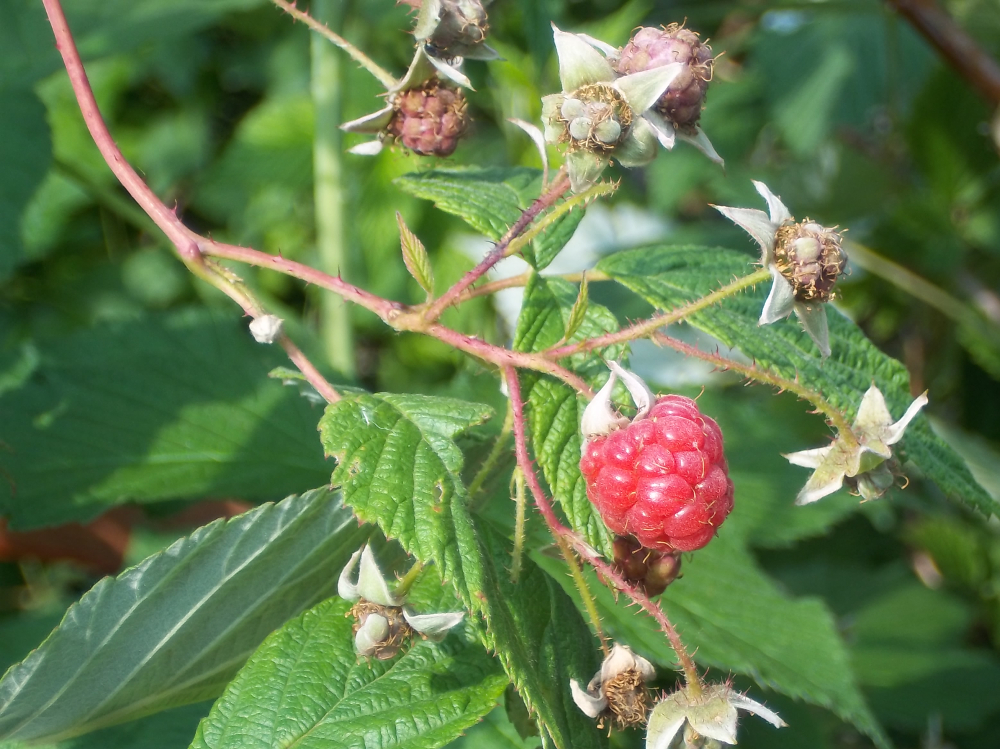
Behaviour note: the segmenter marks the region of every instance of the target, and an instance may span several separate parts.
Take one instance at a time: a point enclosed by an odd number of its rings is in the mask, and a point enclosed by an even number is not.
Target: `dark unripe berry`
[[[387,127],[387,132],[406,147],[420,155],[448,156],[453,153],[461,136],[465,133],[468,123],[466,100],[460,89],[448,86],[433,78],[420,86],[397,93],[393,99],[394,114]]]
[[[659,595],[680,575],[681,559],[678,553],[666,552],[645,548],[633,537],[617,536],[613,544],[614,556],[614,567],[629,582],[638,585],[651,597]]]
[[[709,83],[712,78],[714,61],[711,47],[703,42],[697,33],[676,24],[661,28],[643,27],[636,32],[620,54],[617,63],[617,71],[623,76],[674,63],[683,63],[685,67],[654,106],[659,113],[679,128],[693,128],[699,121]]]
[[[826,228],[807,219],[801,223],[782,226],[777,230],[775,241],[775,266],[791,284],[795,292],[795,300],[802,302],[825,302],[830,301],[838,277],[844,272],[848,259],[841,247],[841,234],[835,230]]]
[[[607,526],[616,534],[634,536],[643,547],[664,552],[692,551],[706,546],[733,507],[733,485],[728,476],[721,431],[715,421],[703,415],[694,401],[678,394],[659,397],[647,415],[605,436],[599,435],[588,440],[579,466],[586,480],[588,497],[597,508]]]

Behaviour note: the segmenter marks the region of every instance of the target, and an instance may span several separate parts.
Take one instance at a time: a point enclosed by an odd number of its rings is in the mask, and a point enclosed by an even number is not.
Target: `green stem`
[[[525,532],[526,503],[525,478],[521,469],[516,467],[512,477],[513,497],[515,504],[515,518],[514,545],[512,553],[512,564],[510,576],[512,582],[516,584],[519,579],[522,561]]]
[[[423,569],[424,564],[418,560],[413,565],[399,581],[394,592],[396,598],[405,598],[413,584],[415,583]]]
[[[544,353],[548,356],[559,359],[581,351],[591,351],[649,336],[662,327],[678,322],[737,293],[742,290],[771,279],[770,272],[765,268],[735,280],[711,293],[668,312],[657,315],[616,332],[608,334],[574,344],[566,345],[551,349]]]
[[[570,570],[573,579],[584,606],[593,625],[602,650],[606,657],[610,652],[607,644],[607,640],[601,627],[600,619],[595,600],[591,592],[574,553],[566,539],[562,536],[556,536],[556,540],[565,561]]]
[[[513,412],[508,403],[507,413],[500,432],[493,444],[491,451],[470,484],[468,491],[470,499],[470,509],[474,511],[480,506],[476,501],[477,496],[490,475],[495,469],[506,450],[508,440],[511,434],[513,425]]]
[[[317,244],[320,269],[332,275],[341,276],[349,267],[344,225],[344,193],[342,187],[341,137],[339,127],[341,119],[342,72],[337,53],[321,37],[313,37],[311,46],[312,66],[312,93],[316,118],[314,142],[314,169],[315,175],[314,196]],[[321,298],[321,333],[329,363],[347,377],[355,376],[355,361],[349,310],[344,299],[324,293]],[[330,26],[339,27],[342,4],[339,0],[316,0],[313,7],[315,15]]]
[[[709,353],[691,345],[663,334],[656,334],[653,339],[657,343],[673,349],[687,356],[711,363],[723,370],[732,370],[752,380],[772,386],[782,391],[786,390],[811,403],[817,410],[825,415],[831,423],[847,441],[855,440],[852,428],[845,415],[825,399],[821,394],[806,387],[797,381],[790,380],[753,365],[746,365],[718,354]]]

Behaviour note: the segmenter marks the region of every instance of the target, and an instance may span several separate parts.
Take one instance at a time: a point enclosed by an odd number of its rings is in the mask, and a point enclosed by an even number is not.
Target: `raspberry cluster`
[[[733,489],[723,451],[722,433],[715,421],[701,414],[694,400],[672,394],[659,397],[648,414],[605,436],[592,437],[585,446],[580,467],[586,480],[588,496],[609,528],[618,535],[632,534],[644,547],[666,551],[692,551],[704,547],[712,538],[733,507]]]

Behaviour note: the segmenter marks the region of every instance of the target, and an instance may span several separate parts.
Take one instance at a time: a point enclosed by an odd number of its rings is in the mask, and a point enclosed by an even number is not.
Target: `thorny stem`
[[[478,265],[468,272],[445,293],[426,309],[423,317],[428,321],[436,321],[446,309],[452,305],[464,292],[506,256],[508,245],[523,232],[540,213],[553,204],[570,189],[569,177],[562,172],[547,189],[518,219],[508,230],[497,244]]]
[[[546,351],[546,355],[558,359],[583,351],[591,351],[649,336],[662,327],[681,321],[695,313],[713,305],[746,288],[771,279],[770,271],[765,268],[738,279],[698,299],[676,308],[668,312],[657,315],[618,331],[577,343],[566,345]]]
[[[552,375],[573,387],[584,396],[592,396],[592,390],[581,378],[540,353],[515,352],[459,332],[437,323],[428,323],[419,309],[414,310],[400,303],[384,299],[352,285],[340,278],[324,273],[309,266],[255,250],[221,243],[199,237],[199,245],[206,254],[275,270],[338,293],[344,298],[375,313],[387,324],[397,330],[429,335],[462,351],[499,367],[511,365]]]
[[[278,7],[296,19],[304,23],[310,28],[321,35],[346,52],[351,58],[375,77],[389,90],[399,82],[394,76],[376,63],[351,43],[331,30],[324,24],[314,19],[307,13],[298,9],[294,3],[283,0],[272,0]]]
[[[372,311],[397,330],[424,333],[498,367],[511,366],[533,369],[559,378],[586,396],[592,395],[591,389],[580,377],[541,355],[510,351],[435,323],[428,324],[402,304],[381,298],[333,276],[301,264],[254,250],[221,243],[201,236],[187,228],[172,210],[157,197],[125,159],[115,143],[102,118],[62,9],[59,0],[43,0],[60,51],[85,121],[95,142],[112,171],[133,198],[176,248],[181,259],[191,272],[215,286],[239,303],[246,313],[255,316],[261,314],[259,305],[250,302],[245,291],[239,291],[231,280],[206,265],[206,255],[235,260],[279,271],[333,291],[348,300]],[[313,366],[307,366],[303,373],[318,392],[328,395],[336,391]],[[305,356],[295,348],[297,360],[304,362]]]
[[[459,303],[475,298],[489,295],[501,290],[526,286],[534,275],[534,271],[530,270],[517,275],[489,282],[466,292],[459,301]],[[608,275],[600,271],[588,270],[586,276],[588,282],[603,281],[611,280]],[[581,283],[584,273],[569,273],[546,277],[556,277],[574,283]]]
[[[592,548],[570,529],[563,525],[556,515],[540,484],[528,451],[525,430],[524,405],[516,370],[512,367],[506,367],[503,372],[514,414],[515,451],[518,462],[538,509],[554,537],[565,539],[581,557],[602,576],[654,618],[666,635],[680,663],[688,688],[695,697],[700,696],[702,689],[701,677],[693,660],[688,653],[675,628],[659,605],[653,603],[644,591],[627,581]]]
[[[606,657],[610,652],[600,622],[600,618],[594,598],[584,577],[574,552],[564,537],[557,535],[556,540],[565,561],[570,570],[575,585],[594,628],[603,653]]]
[[[830,403],[819,393],[804,386],[796,380],[790,380],[753,365],[746,365],[718,354],[704,351],[684,342],[657,332],[653,337],[654,342],[668,347],[693,358],[697,358],[715,365],[721,370],[732,370],[752,380],[772,386],[783,391],[788,391],[809,402],[828,418],[830,422],[849,443],[856,440],[851,426],[844,414]]]
[[[224,292],[241,306],[246,314],[256,317],[262,313],[261,307],[251,296],[220,269],[207,263],[199,245],[200,237],[186,228],[175,213],[161,201],[126,160],[108,130],[99,109],[70,29],[59,0],[42,0],[55,37],[56,46],[60,53],[86,125],[94,141],[109,167],[131,196],[174,245],[180,258],[192,273]],[[333,388],[311,364],[300,369],[309,382],[322,394],[336,393]],[[297,366],[306,361],[304,354],[283,336],[281,343]]]

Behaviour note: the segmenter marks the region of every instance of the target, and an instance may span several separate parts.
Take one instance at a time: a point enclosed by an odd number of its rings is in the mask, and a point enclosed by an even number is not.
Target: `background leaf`
[[[467,493],[461,478],[464,457],[453,439],[458,433],[489,418],[493,412],[488,406],[446,398],[397,394],[352,394],[329,406],[320,422],[321,441],[326,452],[338,461],[331,481],[342,488],[345,500],[363,520],[378,524],[387,537],[398,540],[405,550],[423,561],[436,561],[444,579],[455,584],[466,606],[472,606],[472,595],[479,587],[473,528],[465,504]]]
[[[741,294],[690,318],[691,324],[709,333],[727,346],[738,348],[759,366],[790,380],[797,379],[823,396],[853,420],[863,395],[873,381],[879,386],[893,415],[898,419],[912,401],[906,369],[902,364],[878,350],[858,327],[832,307],[828,307],[832,356],[825,360],[795,320],[787,320],[759,328],[757,322],[768,287],[764,284],[751,293]],[[710,292],[733,277],[748,274],[752,265],[746,256],[726,249],[689,246],[659,246],[619,253],[603,259],[597,266],[659,309],[669,309]],[[920,417],[907,429],[902,445],[904,453],[951,498],[972,506],[987,516],[1000,512],[1000,506],[979,486],[958,454],[932,432],[926,418]]]
[[[4,135],[0,140],[0,164],[4,165],[0,178],[0,280],[6,277],[22,258],[21,217],[32,196],[46,175],[51,161],[52,145],[44,105],[30,89],[4,89],[0,86],[0,130]]]
[[[454,631],[440,644],[417,641],[392,661],[361,659],[354,653],[352,620],[344,616],[351,604],[334,597],[291,621],[264,642],[200,725],[191,749],[270,749],[276,746],[316,747],[363,746],[378,749],[406,748],[434,749],[449,742],[491,710],[508,681],[478,643],[473,643]]]
[[[330,473],[312,436],[318,412],[293,389],[265,377],[269,369],[283,360],[280,352],[254,342],[239,317],[189,310],[140,321],[107,326],[72,335],[42,346],[42,358],[25,387],[2,395],[0,437],[7,446],[0,459],[12,482],[0,482],[0,508],[15,528],[29,528],[93,517],[109,507],[129,501],[150,502],[215,495],[262,501],[326,483]]]
[[[115,578],[105,578],[68,611],[62,623],[39,648],[7,672],[0,684],[0,738],[20,740],[56,740],[218,695],[236,671],[270,631],[296,613],[333,592],[340,568],[369,535],[328,489],[318,489],[273,505],[264,505],[232,520],[211,523]]]

